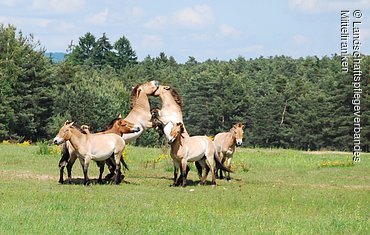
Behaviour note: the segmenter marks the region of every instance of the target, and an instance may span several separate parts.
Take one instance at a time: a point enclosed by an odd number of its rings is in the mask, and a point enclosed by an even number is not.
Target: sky
[[[253,58],[283,55],[295,58],[310,56],[330,56],[336,53],[340,55],[340,10],[361,10],[362,14],[360,27],[361,53],[370,55],[370,0],[261,0],[257,1],[241,0],[61,0],[0,0],[0,23],[6,25],[11,24],[15,26],[25,34],[32,34],[48,52],[66,52],[69,44],[78,44],[78,38],[89,32],[100,38],[104,32],[112,44],[123,35],[129,39],[140,61],[147,56],[156,57],[163,51],[167,56],[172,56],[180,63],[186,62],[190,55],[200,62],[209,59],[230,60],[242,56],[246,58]],[[351,14],[351,20],[355,19]]]

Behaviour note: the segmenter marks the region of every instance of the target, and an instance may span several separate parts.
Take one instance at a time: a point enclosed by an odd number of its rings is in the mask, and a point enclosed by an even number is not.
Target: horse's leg
[[[216,170],[215,157],[217,153],[211,150],[210,149],[208,153],[206,153],[206,162],[210,169],[211,173],[212,180],[211,183],[212,186],[216,186]]]
[[[174,187],[179,185],[179,182],[180,184],[178,177],[177,179],[178,175],[179,163],[177,161],[173,160],[174,168],[174,175],[172,187],[173,185]]]
[[[117,185],[121,183],[121,167],[120,163],[122,154],[122,151],[118,151],[120,152],[115,153],[115,159],[116,167],[115,172],[116,170],[116,175],[115,184]]]
[[[202,177],[203,168],[199,162],[200,161],[196,161],[195,163],[195,167],[196,166],[199,179],[203,178]]]
[[[101,162],[97,162],[97,164],[99,168],[99,175],[98,182],[99,184],[103,184],[102,175],[103,175],[105,162],[103,161],[99,161]]]
[[[226,159],[224,153],[221,151],[219,154],[220,160],[221,158],[221,162],[223,165]],[[219,177],[217,178],[221,179],[224,179],[223,173],[222,169],[216,169],[216,175],[218,171],[219,173]]]
[[[227,161],[227,166],[230,170],[232,158],[232,155],[229,155]],[[231,180],[230,173],[231,172],[227,172],[227,178],[226,176],[227,181],[230,181]]]
[[[183,158],[181,162],[181,171],[182,183],[182,187],[186,187],[187,181],[186,183],[187,179],[187,159],[185,158]]]
[[[67,167],[68,181],[69,184],[73,183],[72,182],[71,174],[72,172],[72,168],[77,158],[76,154],[74,153],[69,154],[71,155],[66,167]]]
[[[108,180],[109,180],[114,176],[115,172],[115,167],[114,154],[112,154],[112,156],[106,160],[106,163],[110,172],[110,173],[105,176],[105,179]]]
[[[202,159],[198,161],[199,165],[203,168],[201,169],[205,169],[204,175],[203,176],[201,175],[200,179],[200,183],[198,184],[202,185],[205,185],[205,181],[207,176],[205,175],[208,174],[209,170],[209,168],[206,163],[205,160],[205,158]]]
[[[62,146],[62,154],[61,158],[59,162],[60,174],[59,183],[63,183],[64,181],[63,177],[64,171],[64,169],[66,165],[67,164],[70,157],[70,155],[68,151],[68,149],[66,145],[66,143],[65,142]]]
[[[85,155],[83,168],[84,178],[84,185],[89,185],[90,183],[90,181],[88,177],[88,168],[91,160],[91,156],[89,155]]]
[[[64,180],[63,178],[64,170],[65,167],[67,163],[66,161],[62,161],[62,158],[61,161],[59,163],[60,173],[60,177],[58,182],[62,184],[63,184]]]

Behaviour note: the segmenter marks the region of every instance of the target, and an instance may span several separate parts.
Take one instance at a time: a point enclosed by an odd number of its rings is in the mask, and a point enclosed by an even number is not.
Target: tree
[[[114,66],[116,69],[120,69],[124,68],[129,65],[132,65],[137,63],[137,58],[136,53],[132,48],[129,40],[123,35],[123,36],[118,39],[114,44],[113,49],[114,47],[116,57],[115,60]]]
[[[1,79],[0,98],[1,102],[0,115],[0,139],[9,138],[14,138],[22,140],[27,139],[35,140],[40,136],[45,136],[46,126],[53,108],[53,99],[54,93],[50,92],[54,82],[48,78],[51,72],[51,63],[44,55],[44,49],[40,47],[40,42],[34,42],[32,35],[26,37],[20,32],[17,34],[16,28],[12,26],[5,27],[1,24],[0,29],[0,69]]]
[[[74,46],[71,46],[70,51],[71,49],[71,54],[68,55],[67,60],[77,65],[87,64],[92,65],[94,62],[93,58],[94,56],[94,49],[96,46],[96,39],[94,35],[93,35],[89,32],[87,32],[84,36],[80,37],[79,40],[78,45]]]

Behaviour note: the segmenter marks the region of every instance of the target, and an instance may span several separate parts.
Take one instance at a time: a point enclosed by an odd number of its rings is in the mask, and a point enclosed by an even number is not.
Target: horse
[[[161,98],[162,106],[161,110],[156,110],[156,118],[159,120],[163,127],[163,131],[168,140],[172,128],[174,123],[179,123],[179,122],[183,123],[183,112],[182,114],[183,103],[181,98],[178,92],[170,86],[166,86],[160,85],[157,90],[153,94],[153,96]],[[189,135],[184,125],[183,124],[184,131],[184,135],[189,136]]]
[[[123,134],[122,137],[127,144],[135,140],[147,129],[153,127],[153,124],[151,120],[151,114],[150,105],[148,97],[149,95],[153,95],[156,90],[158,89],[159,85],[159,81],[150,81],[143,84],[137,85],[132,89],[131,96],[131,110],[128,115],[123,119],[134,124],[139,127],[140,127],[140,131],[135,133],[127,134]]]
[[[63,183],[64,181],[63,179],[64,167],[67,166],[68,178],[68,182],[71,183],[71,176],[72,168],[74,163],[77,158],[77,154],[75,150],[69,141],[66,141],[62,147],[62,157],[59,162],[60,174],[59,183]],[[123,119],[120,114],[116,119],[112,120],[104,131],[97,133],[113,133],[121,136],[122,134],[127,133],[133,133],[141,130],[133,124]],[[109,166],[110,173],[104,178],[109,179],[114,176],[115,166],[113,160],[113,156],[105,162]],[[104,169],[104,163],[98,162],[97,163],[100,169],[100,173],[98,181],[100,183],[102,183],[102,176]],[[88,125],[81,125],[82,132],[86,134],[90,134]],[[126,170],[128,169],[127,165],[121,157],[121,162]]]
[[[174,162],[175,168],[180,168],[181,172],[181,175],[179,179],[177,179],[177,171],[174,172],[173,186],[177,186],[181,183],[183,187],[186,187],[187,173],[187,162],[198,161],[201,166],[207,170],[201,179],[200,184],[204,185],[208,175],[209,171],[211,171],[212,179],[211,185],[216,187],[216,179],[215,172],[216,166],[221,169],[230,172],[231,171],[220,162],[213,142],[206,136],[194,136],[190,137],[185,135],[185,129],[183,123],[179,123],[172,123],[172,128],[170,133],[168,142],[171,146],[171,156]],[[182,179],[182,182],[179,180]]]
[[[125,147],[125,142],[120,136],[113,133],[109,133],[105,134],[101,133],[93,134],[86,134],[80,131],[80,129],[73,124],[75,123],[66,121],[54,139],[53,142],[58,145],[64,143],[65,141],[69,141],[75,150],[78,157],[83,167],[84,179],[84,185],[90,184],[90,181],[88,177],[88,168],[91,160],[94,160],[98,162],[104,161],[111,157],[112,153],[114,156],[116,167],[116,178],[115,183],[118,184],[120,183],[121,170],[120,162],[123,151]]]
[[[241,146],[243,142],[243,138],[244,132],[243,130],[245,126],[241,123],[237,123],[227,132],[218,133],[214,138],[214,141],[218,155],[219,155],[222,165],[227,159],[227,167],[230,168],[233,155],[237,146]],[[219,178],[223,180],[223,175],[222,170],[219,170]],[[226,180],[231,180],[229,171],[226,178]]]
[[[152,115],[152,121],[156,129],[160,136],[165,135],[168,141],[170,134],[171,130],[173,127],[173,123],[184,123],[182,110],[183,108],[183,102],[178,92],[173,87],[160,85],[156,91],[154,92],[153,96],[160,98],[162,103],[162,109],[154,109],[151,111]],[[203,177],[202,176],[202,168],[197,161],[195,163],[198,173],[199,178]],[[189,135],[184,124],[183,125],[184,132],[183,135],[189,137]],[[189,171],[191,169],[187,166],[186,176]],[[175,166],[174,171],[178,170]],[[174,172],[174,174],[178,174]]]

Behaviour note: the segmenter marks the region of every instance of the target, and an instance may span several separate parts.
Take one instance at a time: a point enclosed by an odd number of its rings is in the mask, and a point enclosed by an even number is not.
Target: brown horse
[[[217,156],[217,153],[213,142],[206,136],[195,136],[189,137],[184,134],[185,130],[182,123],[172,123],[172,128],[169,137],[169,143],[171,146],[171,156],[174,162],[175,168],[180,168],[181,172],[181,177],[177,180],[177,171],[174,172],[174,176],[173,185],[176,186],[182,183],[183,188],[186,186],[187,172],[187,162],[191,162],[198,161],[201,166],[207,170],[201,180],[200,184],[204,185],[208,175],[209,171],[211,171],[212,179],[211,185],[216,186],[216,179],[215,175],[216,163],[219,168],[224,170],[230,172],[230,170],[221,164]],[[181,183],[179,179],[183,179]]]
[[[158,89],[159,85],[159,81],[151,81],[134,87],[131,93],[131,110],[129,114],[125,118],[125,120],[134,124],[141,129],[139,132],[128,134],[123,134],[122,137],[126,143],[130,143],[139,137],[143,132],[145,130],[153,127],[151,119],[150,105],[148,97],[149,95],[153,95],[156,90]]]
[[[69,140],[75,150],[77,155],[80,160],[82,167],[83,165],[84,181],[85,185],[90,183],[88,176],[88,168],[91,160],[99,162],[104,161],[111,157],[112,153],[114,156],[116,167],[116,178],[115,183],[118,184],[120,183],[121,168],[120,163],[122,155],[122,152],[125,147],[125,141],[118,135],[112,133],[102,134],[104,133],[92,134],[86,134],[82,132],[79,128],[73,125],[73,122],[66,121],[63,127],[59,131],[54,140],[54,144],[61,144]]]
[[[219,133],[215,136],[214,141],[216,148],[218,154],[221,160],[222,164],[227,160],[227,167],[230,168],[233,155],[237,146],[241,146],[243,142],[244,131],[243,130],[245,126],[241,123],[237,123],[231,128],[229,132],[225,132]],[[220,176],[218,177],[223,180],[223,176],[221,168],[219,171]],[[227,177],[227,180],[231,180],[229,171]]]
[[[71,183],[71,176],[72,168],[74,163],[77,158],[77,154],[75,150],[69,141],[66,141],[62,147],[62,157],[59,163],[60,172],[60,176],[59,183],[63,183],[64,181],[63,179],[64,167],[67,166],[68,178],[68,182]],[[127,133],[133,133],[141,130],[133,124],[123,119],[120,114],[116,119],[112,120],[108,126],[105,131],[99,133],[113,133],[121,136],[122,134]],[[113,161],[113,156],[106,161],[109,168],[110,172],[106,177],[106,179],[110,179],[114,175],[115,167]],[[100,169],[100,173],[98,181],[100,183],[102,183],[102,176],[104,169],[104,162],[97,162]],[[90,133],[87,125],[82,125],[81,127],[82,131],[86,134]],[[123,159],[120,159],[123,165],[127,170],[127,166]]]

